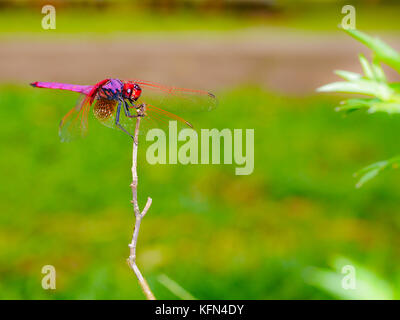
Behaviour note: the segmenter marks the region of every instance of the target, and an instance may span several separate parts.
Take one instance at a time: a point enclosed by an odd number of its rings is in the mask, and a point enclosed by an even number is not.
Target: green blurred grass
[[[56,29],[46,31],[42,29],[41,22],[44,16],[41,12],[41,7],[33,8],[7,8],[0,10],[0,35],[38,34],[48,37],[63,34],[87,34],[93,36],[99,35],[104,36],[126,33],[169,32],[187,32],[200,31],[229,32],[250,29],[261,30],[272,29],[270,30],[288,29],[300,32],[337,32],[338,26],[344,16],[341,12],[342,7],[346,3],[338,3],[301,6],[277,7],[274,11],[257,14],[245,14],[238,12],[226,11],[171,9],[166,11],[160,10],[151,10],[135,6],[116,4],[107,8],[55,6],[56,10]],[[400,12],[400,5],[377,5],[358,4],[356,10],[357,28],[361,30],[371,30],[394,31],[398,30],[397,18]]]
[[[356,114],[346,117],[332,111],[337,99],[319,96],[303,98],[280,96],[255,87],[242,88],[217,92],[220,103],[218,109],[198,115],[198,123],[210,128],[255,128],[255,170],[251,176],[234,176],[234,165],[148,165],[145,160],[146,144],[142,141],[139,153],[139,199],[143,207],[147,196],[153,197],[153,205],[143,222],[138,247],[138,262],[158,298],[171,299],[177,298],[157,281],[159,274],[166,274],[198,299],[310,299],[335,297],[306,283],[303,274],[307,267],[327,268],[333,256],[345,256],[364,265],[394,284],[398,278],[400,219],[399,214],[399,174],[395,171],[385,173],[361,189],[356,191],[352,173],[361,167],[376,160],[389,157],[398,149],[398,131],[400,120],[398,116]],[[139,299],[144,298],[133,274],[125,263],[133,224],[130,187],[131,143],[126,135],[91,121],[89,137],[70,144],[60,144],[57,134],[57,126],[60,119],[75,102],[76,94],[5,85],[0,88],[0,177],[0,299]],[[48,263],[57,268],[57,291],[46,291],[41,288],[41,268]]]

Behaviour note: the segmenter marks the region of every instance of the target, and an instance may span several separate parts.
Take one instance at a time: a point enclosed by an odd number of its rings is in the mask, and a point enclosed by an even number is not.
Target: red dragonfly
[[[166,86],[152,82],[140,80],[105,79],[94,85],[78,85],[50,82],[35,82],[30,84],[34,87],[67,90],[82,93],[76,106],[69,111],[61,120],[59,130],[61,141],[68,141],[77,136],[85,136],[88,129],[88,117],[91,106],[95,117],[104,125],[113,128],[117,128],[123,131],[133,138],[132,134],[134,130],[137,117],[143,117],[144,128],[158,127],[169,124],[169,120],[174,120],[188,127],[193,127],[191,123],[171,112],[199,111],[204,110],[208,111],[215,108],[217,104],[216,97],[211,93],[206,91],[173,87]],[[156,105],[163,105],[163,110]]]

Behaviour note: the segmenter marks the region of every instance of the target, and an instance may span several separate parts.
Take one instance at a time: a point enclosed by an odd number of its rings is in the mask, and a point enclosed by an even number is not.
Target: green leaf
[[[304,270],[303,275],[304,278],[307,283],[327,292],[339,299],[360,300],[390,300],[395,298],[395,289],[393,285],[385,280],[379,275],[366,267],[346,258],[340,257],[335,257],[332,262],[332,267],[328,269],[309,267]],[[346,273],[350,277],[352,268],[356,272],[354,273],[356,284],[354,288],[348,288],[344,287]]]
[[[400,162],[400,156],[397,156],[390,159],[383,161],[377,162],[366,167],[360,170],[356,173],[355,172],[355,176],[361,176],[361,177],[357,183],[356,186],[358,188],[362,187],[365,183],[369,181],[375,177],[381,172],[386,169],[390,167],[396,168],[399,166]]]
[[[365,57],[364,55],[360,54],[359,57],[360,62],[364,73],[366,77],[367,78],[372,80],[375,79],[374,73],[371,68],[368,61]]]
[[[387,80],[384,71],[381,66],[378,60],[375,58],[373,62],[372,67],[374,75],[374,77],[377,81],[382,82],[386,82]]]
[[[400,103],[394,102],[383,102],[378,99],[349,99],[342,102],[343,103],[334,110],[339,111],[345,111],[350,112],[358,110],[364,108],[368,109],[369,113],[381,112],[385,112],[391,114],[400,113]]]
[[[372,80],[361,79],[348,82],[336,82],[325,85],[317,89],[318,92],[330,92],[353,93],[362,94],[374,96],[379,98],[382,100],[389,100],[394,93],[392,89],[384,83],[379,83]]]
[[[346,71],[340,70],[336,70],[335,73],[336,74],[342,78],[349,81],[356,80],[358,80],[362,78],[362,75],[361,75],[357,73]]]
[[[368,109],[373,108],[376,103],[379,102],[379,99],[347,99],[349,100],[342,101],[340,106],[336,107],[336,111],[345,111],[349,112],[357,110],[362,108],[366,108]]]
[[[400,102],[374,102],[371,106],[369,110],[370,113],[381,112],[385,112],[389,114],[400,113]]]
[[[378,59],[383,62],[390,66],[399,72],[400,72],[400,54],[395,50],[384,42],[377,38],[373,38],[357,30],[353,30],[347,29],[346,32],[351,35],[351,36],[365,45],[373,51]]]
[[[379,168],[376,168],[367,172],[363,175],[362,176],[359,180],[356,185],[356,188],[360,188],[361,187],[367,182],[375,177],[379,174],[380,170]]]

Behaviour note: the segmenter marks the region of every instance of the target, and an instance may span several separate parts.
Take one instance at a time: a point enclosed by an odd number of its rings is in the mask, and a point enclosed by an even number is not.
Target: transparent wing
[[[142,94],[138,101],[140,103],[144,103],[162,108],[167,111],[174,112],[181,112],[185,113],[187,112],[210,111],[217,107],[217,100],[214,94],[207,91],[167,86],[153,82],[136,79],[137,80],[130,80],[127,82],[138,84],[142,89]]]
[[[146,133],[150,129],[155,128],[162,129],[168,137],[170,122],[176,122],[176,127],[178,131],[185,128],[193,128],[193,125],[188,121],[183,118],[172,113],[152,105],[147,104],[145,108],[145,115],[142,119],[140,127],[140,133]]]
[[[88,130],[88,116],[90,108],[90,105],[86,95],[82,94],[78,100],[76,106],[69,111],[62,119],[59,126],[59,135],[62,142],[67,142],[72,140],[78,137],[82,137],[86,135]]]
[[[181,117],[159,108],[151,105],[146,105],[145,115],[142,117],[140,125],[140,134],[143,135],[147,133],[149,129],[158,128],[168,132],[169,128],[169,121],[176,121],[178,130],[184,127],[192,127],[190,123]],[[118,105],[118,101],[101,98],[97,98],[93,106],[93,112],[98,121],[102,124],[110,128],[121,130],[116,123],[116,117]],[[132,135],[134,135],[135,125],[136,127],[136,118],[133,118],[126,116],[123,104],[121,107],[119,121],[120,125]],[[130,107],[129,110],[131,115],[137,115],[137,111],[135,107]]]

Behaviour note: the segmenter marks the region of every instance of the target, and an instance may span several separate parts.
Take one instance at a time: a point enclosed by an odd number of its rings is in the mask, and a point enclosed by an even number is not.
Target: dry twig
[[[136,123],[134,137],[133,142],[132,165],[132,181],[131,185],[132,191],[132,202],[134,210],[135,218],[135,224],[131,243],[129,244],[130,250],[130,254],[128,259],[128,263],[131,268],[134,272],[143,291],[145,295],[148,300],[154,300],[156,299],[144,277],[142,275],[136,263],[136,249],[140,226],[142,218],[145,216],[151,205],[152,199],[148,197],[146,204],[142,212],[140,211],[137,199],[137,188],[138,184],[137,167],[137,162],[138,140],[139,131],[141,116],[136,118]],[[141,112],[144,112],[143,105]]]

